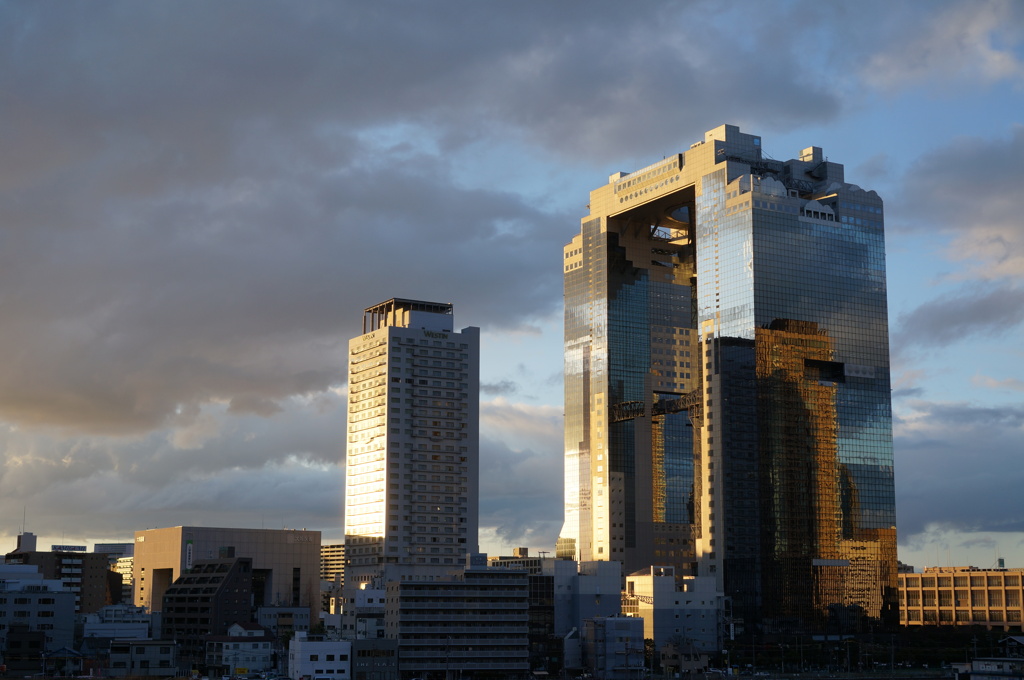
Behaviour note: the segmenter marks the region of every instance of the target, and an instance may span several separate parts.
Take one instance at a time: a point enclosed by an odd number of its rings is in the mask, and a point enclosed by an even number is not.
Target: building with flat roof
[[[845,181],[843,165],[828,161],[819,147],[804,148],[797,159],[777,162],[761,153],[761,138],[722,124],[685,151],[631,173],[617,173],[592,193],[579,233],[564,249],[565,317],[565,522],[557,546],[558,557],[623,561],[627,574],[654,565],[672,566],[676,574],[708,576],[733,604],[734,621],[764,631],[831,630],[851,612],[893,626],[897,609],[895,517],[883,209],[879,195]]]
[[[320,577],[322,582],[321,587],[321,612],[333,614],[341,612],[340,603],[344,584],[345,564],[345,557],[344,544],[337,544],[325,545],[321,546],[321,566]]]
[[[134,542],[126,542],[124,543],[96,543],[93,547],[93,552],[106,554],[111,559],[122,557],[131,557],[134,553]]]
[[[76,595],[62,580],[45,578],[38,565],[0,564],[0,652],[6,648],[7,638],[12,630],[36,634],[43,641],[37,653],[72,647],[74,641],[76,606]],[[27,643],[21,651],[28,652]]]
[[[672,567],[653,567],[626,576],[626,589],[622,595],[622,613],[644,619],[644,638],[654,640],[655,650],[659,651],[676,641],[685,641],[687,650],[716,654],[722,649],[725,606],[723,595],[715,590],[715,580],[708,577],[685,577],[677,580]]]
[[[900,623],[906,626],[984,626],[989,629],[1020,630],[1024,617],[1024,593],[1022,587],[1023,568],[1002,568],[984,569],[967,566],[954,567],[926,567],[922,573],[902,573],[898,574]]]
[[[627,680],[644,676],[646,672],[644,636],[644,622],[640,619],[622,616],[615,617],[597,617],[585,620],[582,631],[581,642],[583,664],[595,680]]]
[[[349,680],[352,676],[352,650],[353,642],[348,640],[330,640],[318,635],[310,635],[300,631],[289,641],[287,671],[291,679],[308,678],[327,680]],[[375,676],[369,676],[375,680]]]
[[[426,574],[414,567],[394,570],[395,578],[388,576],[384,620],[386,638],[398,640],[400,670],[403,677],[425,677],[462,673],[478,678],[491,677],[503,678],[529,672],[529,577],[526,571],[481,567],[464,567],[442,576]]]
[[[471,327],[455,332],[452,304],[394,298],[364,310],[363,334],[349,341],[349,392],[345,502],[345,588],[368,584],[389,564],[453,568],[464,563],[467,555],[477,550],[478,531],[479,427],[479,328]]]
[[[111,642],[109,656],[109,668],[104,671],[108,677],[164,677],[170,678],[182,675],[182,670],[179,666],[178,649],[173,642],[165,640],[116,640]]]
[[[133,577],[135,584],[135,604],[153,611],[160,611],[165,591],[177,578],[191,569],[199,560],[247,558],[252,559],[253,607],[268,605],[309,607],[312,615],[320,610],[320,531],[177,526],[136,532]]]
[[[123,591],[122,578],[119,574],[112,572],[106,554],[76,551],[38,551],[17,551],[7,554],[5,559],[8,564],[34,565],[38,567],[44,578],[58,580],[64,583],[65,588],[75,594],[75,612],[81,614],[94,612],[107,605],[120,603]]]
[[[339,544],[321,545],[321,564],[320,579],[326,581],[335,581],[344,578],[345,566],[345,557],[344,544]]]

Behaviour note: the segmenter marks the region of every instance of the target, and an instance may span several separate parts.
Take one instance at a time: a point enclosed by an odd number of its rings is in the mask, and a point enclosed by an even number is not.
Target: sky
[[[1018,204],[1024,188],[1024,3],[1012,0],[696,2],[466,2],[457,0],[352,2],[0,0],[0,543],[11,550],[21,529],[38,534],[40,546],[132,540],[135,530],[180,525],[318,529],[325,543],[342,540],[347,341],[361,331],[362,309],[395,296],[454,303],[456,328],[481,327],[481,549],[498,555],[520,546],[551,552],[562,522],[562,247],[578,230],[590,193],[616,171],[633,171],[681,151],[723,122],[762,136],[765,153],[782,161],[813,145],[846,168],[846,180],[879,192],[886,204],[899,559],[912,565],[1024,566],[1024,220]]]

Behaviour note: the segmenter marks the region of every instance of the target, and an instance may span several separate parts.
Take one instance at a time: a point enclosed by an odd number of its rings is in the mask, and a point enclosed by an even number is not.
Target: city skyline
[[[1011,1],[835,5],[796,1],[756,7],[691,3],[629,5],[463,7],[457,13],[399,3],[358,6],[216,3],[8,3],[0,7],[0,136],[0,225],[6,266],[0,268],[0,345],[8,358],[0,372],[0,538],[13,548],[19,527],[39,535],[41,546],[130,539],[135,530],[181,525],[317,529],[328,543],[341,540],[347,342],[366,303],[398,296],[452,302],[465,322],[481,328],[481,548],[493,554],[521,545],[551,551],[562,523],[562,247],[575,232],[588,192],[611,174],[651,166],[724,122],[764,135],[768,156],[785,159],[811,144],[821,146],[886,203],[899,555],[914,565],[1024,563],[1024,523],[1016,496],[1024,474],[1018,458],[1024,427],[1022,352],[1024,237],[1013,190],[1024,178],[1024,7]]]

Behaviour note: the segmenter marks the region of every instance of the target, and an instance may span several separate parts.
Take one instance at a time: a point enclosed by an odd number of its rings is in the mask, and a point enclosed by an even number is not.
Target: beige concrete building
[[[321,550],[321,569],[320,576],[321,580],[332,581],[343,579],[345,568],[345,547],[343,543],[339,544],[322,545]]]
[[[153,611],[161,611],[164,592],[181,574],[192,568],[194,561],[246,557],[252,558],[254,606],[297,606],[310,607],[312,613],[320,610],[320,531],[253,529],[179,526],[136,532],[133,576],[135,583],[135,604]]]
[[[332,603],[338,603],[344,583],[345,567],[345,547],[343,543],[325,545],[321,546],[321,612],[333,613],[337,607]]]
[[[979,569],[975,567],[926,567],[923,573],[899,573],[898,580],[901,624],[907,626],[955,626],[985,626],[990,629],[1020,629],[1024,612],[1022,605],[1022,577],[1024,569],[1018,568]]]

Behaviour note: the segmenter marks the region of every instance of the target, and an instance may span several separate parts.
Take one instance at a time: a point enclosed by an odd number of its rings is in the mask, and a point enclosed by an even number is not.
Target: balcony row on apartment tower
[[[892,621],[896,611],[896,553],[887,314],[882,202],[876,193],[845,182],[843,165],[825,160],[819,147],[806,148],[797,159],[781,162],[762,155],[760,138],[723,124],[686,151],[632,173],[617,173],[593,193],[579,233],[564,249],[565,313],[565,523],[556,549],[563,558],[622,561],[628,574],[651,565],[673,565],[678,573],[712,576],[731,601],[734,619],[764,630],[828,629],[852,618]]]

